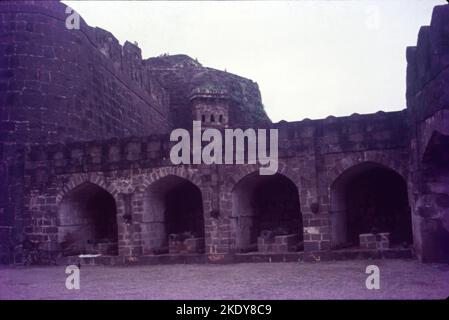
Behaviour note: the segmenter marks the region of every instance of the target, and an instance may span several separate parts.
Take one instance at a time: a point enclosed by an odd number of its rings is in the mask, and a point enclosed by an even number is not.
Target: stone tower
[[[407,48],[407,106],[409,126],[411,127],[410,156],[411,161],[409,182],[412,196],[414,215],[415,248],[418,256],[424,261],[449,261],[449,255],[449,41],[449,5],[442,5],[434,7],[430,26],[425,26],[420,29],[416,46]]]
[[[201,121],[203,127],[218,128],[227,128],[229,124],[229,102],[228,104],[229,97],[227,92],[225,89],[211,88],[206,88],[197,88],[192,91],[190,98],[192,105],[193,119],[197,121]]]

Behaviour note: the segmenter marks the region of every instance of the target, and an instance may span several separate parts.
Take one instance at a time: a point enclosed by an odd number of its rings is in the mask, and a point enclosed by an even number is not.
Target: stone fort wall
[[[155,132],[167,132],[171,126],[168,117],[168,96],[157,80],[144,71],[140,49],[128,42],[122,47],[114,36],[105,30],[90,27],[82,20],[80,29],[72,32],[65,28],[66,13],[64,4],[54,1],[1,1],[0,6],[0,32],[2,40],[0,46],[0,157],[2,161],[0,171],[0,236],[5,244],[13,232],[11,225],[15,214],[21,211],[23,164],[20,154],[26,145],[38,143],[50,143],[119,137],[134,135],[142,136]]]
[[[119,255],[125,257],[138,257],[145,253],[142,227],[144,223],[144,202],[152,185],[170,176],[174,176],[190,181],[201,190],[204,219],[206,253],[213,256],[232,254],[236,252],[239,235],[236,225],[236,213],[233,209],[236,185],[258,171],[258,165],[195,165],[175,166],[170,162],[169,153],[171,146],[168,135],[153,135],[145,138],[131,138],[33,147],[27,155],[25,175],[26,187],[25,208],[18,224],[24,226],[23,233],[33,240],[45,243],[56,242],[58,237],[58,218],[61,202],[65,196],[78,186],[89,183],[102,187],[113,195],[118,207],[117,212],[119,247]],[[304,230],[304,252],[324,251],[331,249],[331,186],[338,177],[352,167],[369,163],[376,163],[396,171],[403,177],[408,176],[408,133],[405,112],[382,113],[377,114],[303,121],[275,125],[279,129],[280,161],[278,173],[292,181],[297,188]],[[313,205],[318,205],[318,210],[312,211]]]
[[[160,200],[154,189],[167,190],[177,184],[184,186],[185,180],[200,191],[206,254],[213,262],[239,252],[254,218],[248,208],[250,194],[265,182],[253,174],[258,170],[258,165],[199,165],[173,166],[169,159],[170,144],[168,134],[173,127],[190,127],[192,116],[190,96],[196,90],[225,90],[229,95],[221,106],[229,106],[229,127],[259,127],[279,129],[279,175],[291,182],[299,200],[303,251],[309,253],[332,252],[345,244],[346,215],[351,209],[345,203],[344,195],[354,179],[370,171],[391,176],[389,182],[402,181],[405,186],[406,209],[411,213],[398,225],[410,223],[413,233],[413,248],[422,261],[446,261],[449,236],[449,155],[448,89],[449,41],[449,5],[435,8],[430,26],[420,29],[417,46],[407,49],[407,109],[403,111],[299,121],[272,124],[264,112],[257,84],[232,74],[207,68],[186,56],[171,56],[142,60],[140,48],[128,42],[123,46],[107,31],[89,27],[82,20],[81,30],[73,32],[65,28],[65,5],[52,1],[6,1],[0,3],[0,53],[0,159],[0,261],[10,262],[21,257],[16,248],[25,237],[48,247],[58,244],[61,217],[78,208],[63,209],[62,203],[80,188],[86,186],[110,195],[116,208],[118,256],[133,260],[151,253],[151,244],[157,240],[160,221],[148,214],[154,212],[151,202]],[[203,99],[199,105],[215,111],[216,105],[206,106],[211,100]],[[369,189],[369,183],[358,187]],[[388,189],[388,183],[377,189]]]
[[[82,18],[79,30],[68,30],[65,25],[67,17],[66,6],[58,1],[40,1],[1,1],[0,6],[0,32],[2,40],[0,47],[0,156],[2,160],[0,168],[0,236],[2,240],[1,251],[6,251],[11,243],[10,239],[20,238],[13,227],[15,218],[22,211],[24,154],[29,146],[35,144],[50,144],[62,142],[96,140],[134,136],[138,137],[167,132],[175,126],[188,126],[192,119],[189,97],[192,90],[198,87],[223,86],[230,89],[234,119],[252,124],[258,121],[270,122],[263,110],[258,86],[251,81],[225,72],[203,67],[186,56],[172,56],[142,60],[141,49],[127,41],[122,47],[112,34],[99,28],[89,27]],[[252,112],[244,112],[246,108]]]
[[[410,146],[411,150],[410,177],[411,200],[414,211],[415,245],[418,254],[425,261],[434,261],[443,256],[449,256],[449,182],[449,52],[449,10],[448,5],[434,7],[430,26],[425,26],[420,29],[416,46],[407,48],[407,108],[410,127],[412,132]]]

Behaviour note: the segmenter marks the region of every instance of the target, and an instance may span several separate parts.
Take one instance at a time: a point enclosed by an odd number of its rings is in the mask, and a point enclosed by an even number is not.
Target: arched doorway
[[[102,188],[92,183],[83,183],[64,196],[60,205],[58,215],[58,234],[59,242],[65,255],[91,254],[118,255],[118,247],[117,222],[116,217],[117,213],[115,200],[111,194]]]
[[[426,146],[422,159],[421,184],[420,193],[415,210],[416,228],[419,234],[417,243],[421,243],[421,248],[418,248],[418,253],[424,262],[449,262],[449,156],[449,136],[438,131],[434,131]]]
[[[413,243],[411,217],[411,210],[409,205],[406,182],[398,173],[380,164],[365,162],[347,170],[337,178],[331,187],[331,221],[332,243],[333,248],[352,247],[359,246],[359,234],[390,233],[390,244],[394,246],[407,246]]]
[[[169,253],[173,254],[184,253],[204,253],[204,223],[202,197],[200,189],[188,180],[174,175],[170,175],[159,180],[150,185],[145,192],[144,199],[144,211],[142,229],[142,243],[145,254],[156,254]]]
[[[236,250],[240,252],[261,251],[274,251],[281,252],[302,250],[303,228],[298,189],[292,181],[283,175],[278,173],[274,175],[264,176],[254,172],[241,179],[234,188],[232,194],[233,205],[232,212],[232,219],[236,233]]]

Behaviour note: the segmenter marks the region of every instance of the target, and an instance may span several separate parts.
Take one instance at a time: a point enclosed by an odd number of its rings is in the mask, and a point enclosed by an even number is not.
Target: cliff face
[[[192,124],[192,115],[190,97],[193,91],[198,89],[203,90],[217,90],[227,92],[229,99],[229,121],[232,127],[255,127],[269,124],[270,121],[264,110],[258,85],[254,82],[248,79],[229,73],[202,66],[200,63],[185,55],[175,55],[173,56],[163,56],[146,60],[145,63],[147,70],[159,80],[170,96],[170,113],[172,122],[177,126],[189,128]]]

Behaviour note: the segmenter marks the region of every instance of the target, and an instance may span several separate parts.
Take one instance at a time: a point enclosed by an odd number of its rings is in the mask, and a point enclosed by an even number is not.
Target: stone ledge
[[[259,252],[240,254],[223,254],[217,255],[195,254],[175,254],[149,255],[129,258],[116,256],[104,256],[93,258],[66,257],[58,260],[58,265],[78,264],[83,265],[147,265],[170,264],[202,264],[206,263],[215,264],[238,263],[270,263],[293,262],[309,262],[332,261],[357,260],[390,259],[414,259],[415,255],[412,249],[398,249],[377,250],[364,250],[356,249],[331,251],[303,252],[277,253],[259,253]]]

